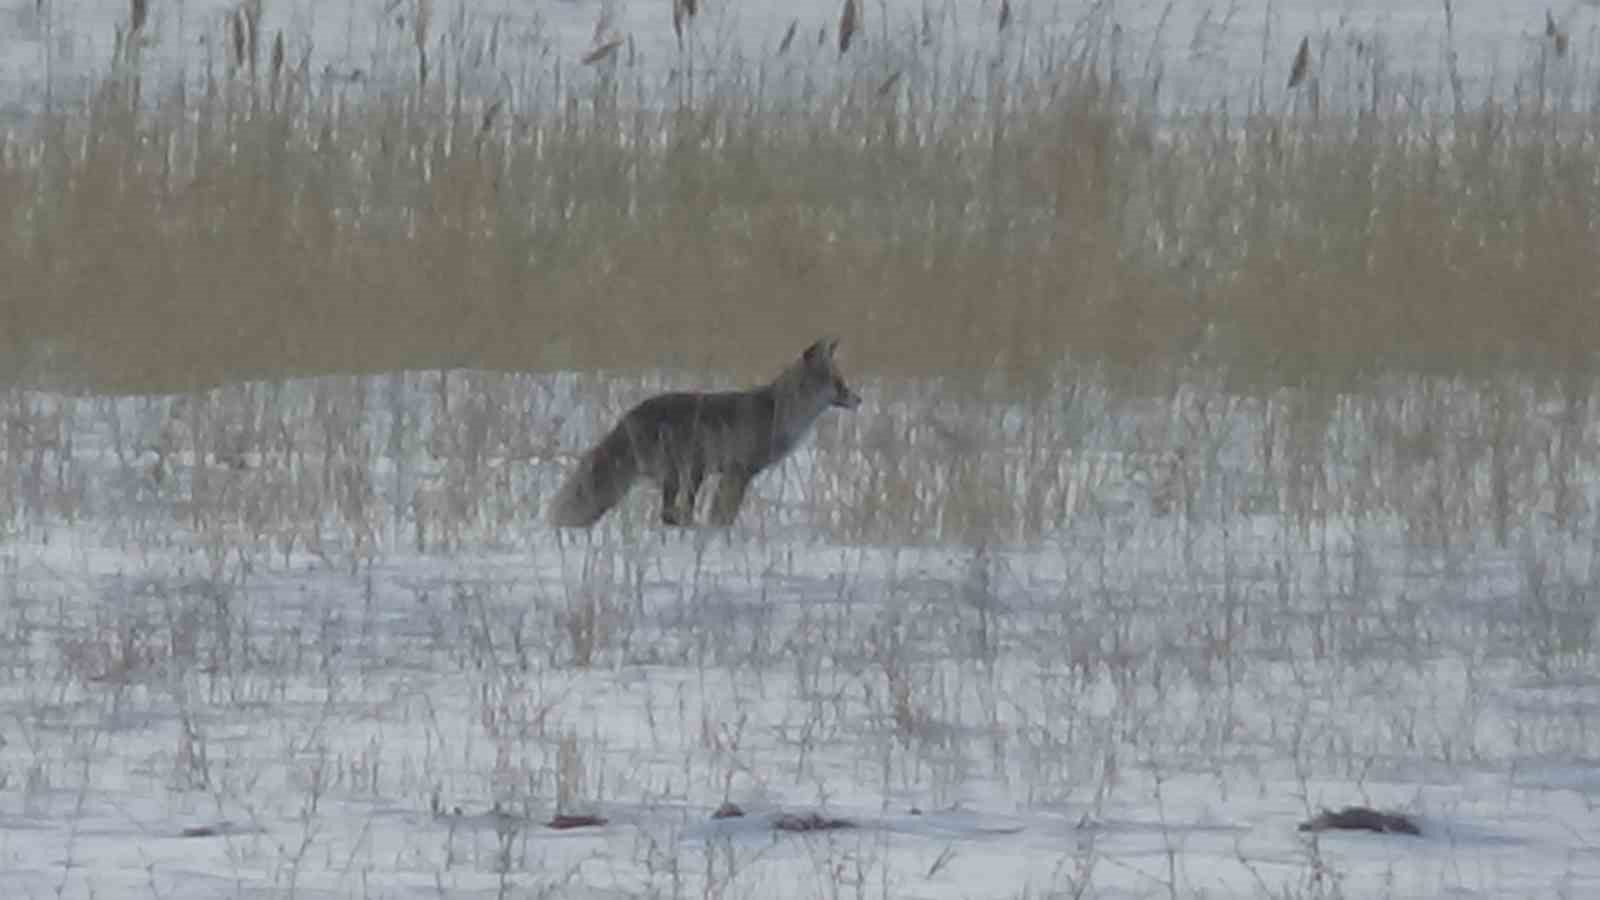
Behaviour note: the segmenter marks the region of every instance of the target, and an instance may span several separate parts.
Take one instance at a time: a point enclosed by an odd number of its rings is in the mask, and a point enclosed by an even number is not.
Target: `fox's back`
[[[758,470],[772,463],[790,449],[779,444],[776,424],[776,400],[769,388],[744,391],[710,392],[676,392],[654,396],[633,407],[623,418],[617,430],[626,433],[645,471],[657,476],[664,467],[680,468],[692,462],[713,471],[741,468]]]

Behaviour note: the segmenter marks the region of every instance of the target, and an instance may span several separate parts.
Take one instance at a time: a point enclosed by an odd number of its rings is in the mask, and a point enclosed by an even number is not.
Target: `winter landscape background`
[[[1595,7],[1510,3],[864,3],[841,51],[841,4],[717,3],[626,2],[127,3],[9,0],[0,11],[0,273],[0,895],[7,897],[1585,897],[1600,891],[1600,577],[1595,287],[1600,218]],[[580,452],[621,412],[653,391],[762,381],[821,333],[842,336],[841,365],[866,402],[826,416],[805,450],[761,479],[732,530],[657,528],[653,492],[641,489],[591,532],[555,533],[540,511]],[[1421,837],[1296,830],[1320,809],[1353,803],[1410,814]],[[792,831],[828,818],[854,827]]]

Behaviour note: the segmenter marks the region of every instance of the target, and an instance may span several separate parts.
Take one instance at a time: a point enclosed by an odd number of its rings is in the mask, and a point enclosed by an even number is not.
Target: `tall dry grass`
[[[1254,108],[1171,111],[1157,73],[1091,21],[1073,42],[1027,52],[1006,36],[988,58],[886,35],[843,59],[832,46],[704,71],[657,74],[624,49],[547,71],[430,36],[419,19],[407,76],[354,80],[315,71],[275,37],[269,67],[254,18],[233,17],[229,59],[180,85],[143,77],[137,53],[122,56],[83,103],[63,102],[8,137],[0,157],[0,259],[10,286],[0,296],[10,375],[47,376],[117,390],[185,387],[252,376],[460,365],[525,369],[701,367],[760,374],[814,333],[842,333],[858,372],[1003,372],[1012,385],[1045,381],[1066,356],[1133,373],[1159,373],[1200,361],[1250,385],[1294,384],[1398,371],[1473,373],[1488,367],[1585,369],[1596,345],[1596,123],[1574,54],[1538,54],[1495,100],[1464,101],[1447,79],[1398,81],[1381,46],[1352,55],[1323,40],[1282,90],[1284,70],[1265,72]]]

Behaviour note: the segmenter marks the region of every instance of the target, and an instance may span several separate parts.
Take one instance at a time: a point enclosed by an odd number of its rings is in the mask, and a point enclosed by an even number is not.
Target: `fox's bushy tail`
[[[626,494],[638,474],[638,459],[624,429],[619,426],[598,444],[583,455],[577,469],[570,474],[547,508],[547,518],[550,524],[557,527],[588,528],[596,522]]]

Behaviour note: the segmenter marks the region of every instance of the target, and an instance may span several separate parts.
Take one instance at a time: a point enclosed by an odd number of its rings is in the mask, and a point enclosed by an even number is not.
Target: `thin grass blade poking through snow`
[[[1547,9],[1545,35],[1551,42],[1552,48],[1558,57],[1564,56],[1568,48],[1569,37],[1566,31],[1559,27],[1551,11]]]
[[[285,49],[283,33],[280,29],[276,34],[274,39],[271,58],[270,76],[272,82],[275,86],[280,82],[285,61]]]
[[[247,47],[246,27],[243,9],[238,9],[228,17],[232,54],[231,62],[235,71],[244,68],[246,61]]]
[[[603,3],[599,12],[591,36],[591,43],[597,46],[603,43],[612,35],[613,27],[613,10],[610,3]]]
[[[672,6],[672,24],[675,35],[681,46],[683,36],[683,29],[686,23],[690,22],[698,13],[698,5],[696,0],[671,0]]]
[[[857,0],[845,0],[840,18],[838,48],[841,56],[849,50],[859,25],[860,14]]]
[[[608,58],[625,42],[623,37],[614,37],[587,52],[580,60],[585,65],[595,64]]]
[[[1309,68],[1309,37],[1303,37],[1292,63],[1290,75],[1287,84],[1288,89],[1293,89],[1299,86],[1307,76]]]
[[[245,51],[250,72],[253,78],[257,71],[260,51],[259,38],[260,18],[262,14],[262,0],[245,0],[241,7],[244,16],[245,36]]]
[[[591,65],[607,59],[625,42],[625,38],[616,32],[613,26],[614,19],[612,5],[608,2],[602,6],[595,23],[591,38],[592,48],[579,58],[583,65]]]

